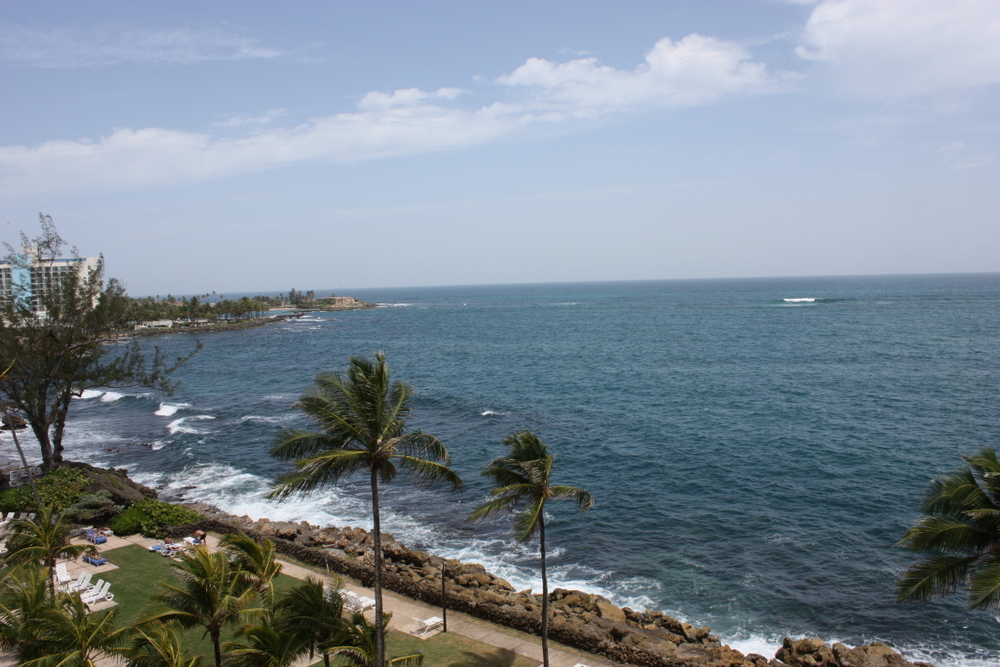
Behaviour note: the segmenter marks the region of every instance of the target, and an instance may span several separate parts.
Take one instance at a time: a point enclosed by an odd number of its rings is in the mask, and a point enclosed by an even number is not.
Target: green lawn
[[[157,582],[171,582],[176,579],[171,566],[175,561],[158,555],[140,546],[133,545],[108,551],[102,554],[119,567],[94,576],[110,582],[117,604],[116,625],[120,627],[134,622],[153,609],[152,598],[159,590]],[[424,667],[534,667],[538,663],[515,653],[449,633],[439,633],[425,641],[393,630],[387,636],[387,652],[392,657],[419,652],[425,654]],[[210,664],[213,651],[211,642],[201,629],[195,628],[186,632],[186,642],[193,654],[205,655],[206,664]],[[278,592],[298,584],[298,580],[286,575],[280,575],[277,581]],[[223,639],[232,639],[231,631]],[[334,660],[335,665],[344,664]]]

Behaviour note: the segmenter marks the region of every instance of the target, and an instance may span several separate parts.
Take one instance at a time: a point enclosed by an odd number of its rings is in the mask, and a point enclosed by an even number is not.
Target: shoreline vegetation
[[[628,665],[654,667],[934,667],[925,663],[908,661],[892,648],[880,642],[853,648],[839,643],[829,646],[819,638],[796,640],[786,638],[774,657],[743,653],[723,644],[708,626],[697,628],[655,610],[636,610],[618,607],[600,595],[558,588],[550,592],[550,637],[566,645]],[[382,533],[383,585],[394,592],[435,606],[442,603],[441,571],[443,566],[448,609],[465,613],[491,623],[539,636],[541,596],[526,590],[517,592],[509,582],[487,571],[482,565],[441,558],[406,546],[389,534]],[[199,515],[200,520],[166,528],[165,534],[178,540],[199,530],[224,535],[246,534],[258,541],[273,540],[276,551],[304,563],[355,579],[370,588],[375,574],[371,534],[362,528],[325,526],[232,515],[204,503],[185,503],[181,497],[169,502]],[[113,493],[117,503],[157,497],[157,491],[131,480],[124,469],[105,469],[69,461],[67,465],[87,471],[96,482],[113,477],[113,483],[101,486]]]

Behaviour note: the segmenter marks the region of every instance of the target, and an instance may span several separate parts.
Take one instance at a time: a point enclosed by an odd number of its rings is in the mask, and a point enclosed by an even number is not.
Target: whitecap
[[[164,403],[160,403],[159,409],[154,412],[155,415],[160,416],[172,416],[178,411],[183,408],[190,407],[190,404],[184,403],[176,404]]]
[[[115,402],[122,398],[123,394],[111,391],[106,391],[101,398],[101,402],[107,402],[105,403]]]
[[[410,303],[380,303],[375,304],[379,307],[407,307],[413,305]]]
[[[806,297],[802,297],[798,298],[784,298],[783,301],[787,303],[811,303],[816,301],[816,298]]]
[[[503,413],[498,412],[490,410],[486,410],[482,412],[481,411],[481,416],[485,417],[494,416],[501,416]]]
[[[96,398],[102,396],[105,392],[101,390],[91,389],[85,389],[82,393],[78,398],[85,400]]]
[[[187,418],[179,418],[169,423],[167,427],[168,431],[172,435],[179,433],[196,434],[201,433],[198,430],[186,424]]]

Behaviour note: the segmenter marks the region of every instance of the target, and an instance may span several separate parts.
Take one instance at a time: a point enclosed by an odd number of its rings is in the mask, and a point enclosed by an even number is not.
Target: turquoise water
[[[249,331],[204,335],[205,349],[177,375],[184,384],[172,398],[137,392],[91,393],[73,405],[70,457],[129,468],[134,477],[180,496],[251,516],[368,525],[363,479],[312,498],[276,506],[262,500],[268,482],[282,469],[266,455],[276,427],[302,423],[290,405],[318,371],[344,368],[348,357],[384,349],[396,377],[419,388],[412,424],[444,440],[469,488],[460,496],[398,484],[386,493],[388,530],[411,545],[485,564],[522,587],[537,585],[533,548],[513,545],[505,520],[470,527],[463,519],[486,491],[477,471],[501,452],[500,438],[524,427],[536,431],[557,455],[555,481],[589,488],[597,504],[584,516],[554,504],[549,519],[553,577],[559,585],[605,593],[623,605],[657,607],[697,624],[709,624],[734,647],[772,653],[784,636],[809,636],[852,643],[880,640],[938,664],[994,664],[1000,654],[999,613],[967,612],[959,595],[927,605],[896,605],[893,580],[913,557],[891,546],[915,518],[928,480],[960,466],[959,455],[999,442],[1000,275],[564,284],[352,291],[351,296],[390,305],[374,310],[323,315]],[[148,341],[173,354],[189,349],[192,337],[180,334]]]

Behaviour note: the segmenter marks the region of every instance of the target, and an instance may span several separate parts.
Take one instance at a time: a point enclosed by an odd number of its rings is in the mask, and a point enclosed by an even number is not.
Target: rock
[[[157,498],[157,491],[133,481],[128,477],[125,470],[103,469],[85,463],[66,461],[65,466],[83,470],[92,481],[88,493],[98,493],[104,490],[109,494],[115,504],[128,504],[144,498]]]
[[[852,649],[840,643],[834,644],[832,650],[841,667],[908,667],[914,664],[904,660],[902,656],[886,644],[874,643]]]
[[[795,641],[785,637],[782,648],[775,654],[777,659],[793,667],[840,667],[832,649],[826,646],[822,639],[812,638]]]
[[[609,620],[620,623],[625,623],[626,621],[625,613],[618,607],[605,600],[602,598],[597,601],[596,605],[600,617],[609,619]]]

